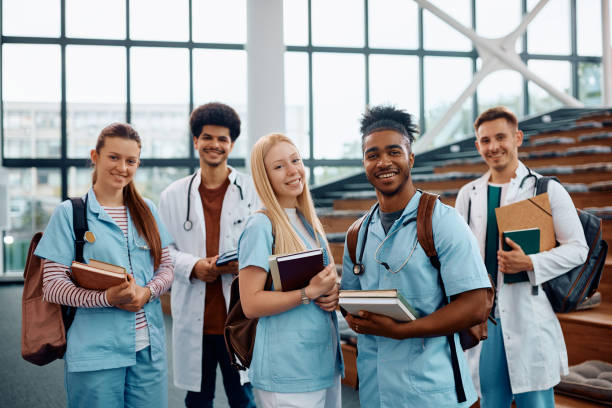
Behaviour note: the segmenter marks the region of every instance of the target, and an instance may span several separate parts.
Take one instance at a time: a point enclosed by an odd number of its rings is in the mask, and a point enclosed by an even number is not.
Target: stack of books
[[[85,289],[100,290],[104,290],[122,283],[127,280],[127,276],[125,268],[117,265],[91,259],[87,265],[73,260],[71,267],[72,278],[77,285]]]
[[[360,310],[387,316],[401,322],[407,322],[415,320],[418,316],[418,313],[401,294],[397,289],[390,289],[386,290],[341,290],[339,296],[339,305],[341,309],[350,314],[357,315]]]

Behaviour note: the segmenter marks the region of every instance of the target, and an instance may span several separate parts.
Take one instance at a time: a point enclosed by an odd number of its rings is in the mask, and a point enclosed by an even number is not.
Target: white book
[[[415,320],[418,317],[418,313],[410,307],[406,306],[405,301],[397,297],[356,297],[340,296],[339,301],[339,305],[350,314],[357,315],[360,310],[387,316],[401,322],[407,322]]]

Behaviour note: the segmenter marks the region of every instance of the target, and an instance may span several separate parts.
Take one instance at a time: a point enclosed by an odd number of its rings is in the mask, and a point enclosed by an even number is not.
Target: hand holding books
[[[336,284],[337,276],[335,265],[330,264],[311,279],[308,286],[305,288],[306,294],[310,299],[316,299],[315,302],[321,309],[330,312],[335,310],[338,303],[338,285]]]

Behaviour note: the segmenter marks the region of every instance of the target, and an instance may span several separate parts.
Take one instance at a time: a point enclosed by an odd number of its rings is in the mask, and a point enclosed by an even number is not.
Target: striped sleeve
[[[172,283],[174,274],[174,265],[168,247],[162,249],[161,262],[152,279],[145,285],[152,290],[156,297],[159,297],[169,289]]]
[[[91,290],[82,288],[75,285],[70,277],[70,268],[62,264],[53,262],[45,259],[43,263],[43,299],[48,302],[53,303],[76,307],[92,308],[99,307],[111,307],[106,298],[104,291]]]

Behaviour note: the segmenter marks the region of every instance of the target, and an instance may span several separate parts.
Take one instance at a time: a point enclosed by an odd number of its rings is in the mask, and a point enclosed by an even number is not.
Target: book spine
[[[418,313],[410,304],[398,290],[397,293],[397,297],[398,299],[414,316],[416,318],[418,317]]]
[[[272,279],[275,292],[276,291],[282,291],[282,287],[278,265],[276,257],[272,256],[269,258],[270,274],[272,275]]]

